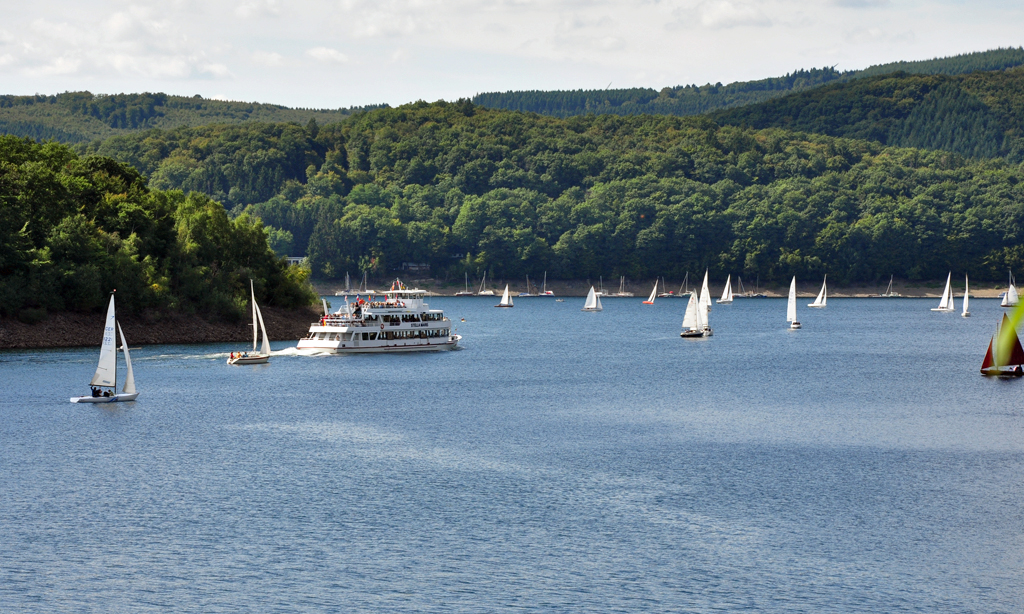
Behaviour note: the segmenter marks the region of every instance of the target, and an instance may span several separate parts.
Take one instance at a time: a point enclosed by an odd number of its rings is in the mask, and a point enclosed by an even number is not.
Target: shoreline
[[[148,345],[235,342],[246,344],[252,340],[251,323],[244,318],[238,322],[214,319],[209,320],[193,315],[170,312],[148,311],[119,319],[130,347]],[[13,318],[0,318],[0,350],[87,347],[99,347],[102,334],[104,313],[89,313],[64,312],[49,315],[45,320],[35,324],[27,324]],[[261,308],[269,339],[273,341],[297,340],[307,335],[310,323],[315,321],[321,316],[321,307],[311,306],[306,308],[288,309],[266,306]]]
[[[900,294],[902,298],[941,298],[945,283],[944,279],[940,282],[916,284],[894,282],[893,291]],[[454,297],[455,293],[465,290],[464,285],[430,279],[403,279],[407,287],[427,290],[430,296]],[[827,287],[828,298],[879,298],[879,294],[886,291],[887,284],[880,287],[864,285]],[[547,287],[557,297],[585,297],[591,285],[598,286],[600,282],[593,283],[588,280],[570,280],[566,281],[549,281]],[[618,291],[618,285],[604,284],[605,293],[601,298],[646,298],[653,287],[653,282],[646,284],[627,282],[624,291],[633,293],[635,297],[615,297],[610,295]],[[1006,290],[1006,286],[984,283],[970,288],[970,298],[998,298]],[[499,299],[507,282],[512,298],[519,298],[518,294],[526,291],[526,280],[502,281],[487,285]],[[330,281],[314,281],[313,285],[318,294],[331,300],[336,292],[344,289],[344,282]],[[797,298],[815,298],[821,287],[821,282],[803,283],[797,282]],[[770,298],[786,298],[790,289],[788,285],[759,288],[758,292],[765,294]],[[714,300],[723,294],[724,284],[720,279],[717,283],[709,283],[709,290]],[[963,285],[953,281],[952,286],[953,294],[958,298],[963,296]],[[670,281],[664,285],[672,292],[678,292],[683,281],[674,282]],[[733,282],[733,293],[739,298],[739,287]],[[478,282],[475,287],[470,283],[470,290],[475,293],[479,288]],[[665,291],[659,285],[659,292]]]

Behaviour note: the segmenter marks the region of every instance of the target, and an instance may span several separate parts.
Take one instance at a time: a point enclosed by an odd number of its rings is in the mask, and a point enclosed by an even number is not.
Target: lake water
[[[148,346],[132,352],[140,400],[114,406],[72,405],[67,397],[87,393],[97,348],[0,353],[0,610],[26,612],[266,611],[571,612],[753,611],[774,612],[1021,612],[1024,607],[1024,383],[979,377],[982,355],[1002,311],[995,300],[974,300],[972,318],[930,312],[932,299],[832,299],[825,310],[800,309],[801,331],[786,330],[784,299],[748,299],[712,309],[713,338],[692,340],[678,337],[685,300],[606,299],[602,313],[581,313],[583,299],[517,299],[514,310],[492,308],[497,299],[437,299],[464,337],[463,350],[430,355],[294,356],[278,341],[270,366],[228,367],[223,359],[240,345]]]

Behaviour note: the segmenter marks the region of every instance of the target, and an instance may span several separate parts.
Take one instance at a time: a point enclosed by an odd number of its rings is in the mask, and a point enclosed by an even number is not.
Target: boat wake
[[[271,352],[271,357],[282,356],[325,356],[334,355],[334,353],[328,350],[312,349],[305,349],[301,350],[295,347],[291,347],[280,350]]]

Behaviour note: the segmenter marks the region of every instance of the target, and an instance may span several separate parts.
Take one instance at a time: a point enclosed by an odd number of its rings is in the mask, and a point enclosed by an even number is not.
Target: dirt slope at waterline
[[[149,312],[119,319],[130,346],[156,344],[183,344],[236,341],[240,343],[252,342],[251,322],[245,319],[235,322],[220,320],[206,320],[197,316],[170,312]],[[100,313],[90,314],[68,312],[50,315],[44,320],[35,324],[27,324],[12,318],[0,318],[0,349],[47,348],[86,346],[98,346],[101,340],[104,314]],[[267,306],[260,309],[271,341],[294,341],[307,335],[310,323],[319,319],[321,312],[315,307],[288,309]]]

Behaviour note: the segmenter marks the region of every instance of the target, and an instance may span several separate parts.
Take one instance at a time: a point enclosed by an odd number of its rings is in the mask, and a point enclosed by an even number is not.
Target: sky
[[[336,108],[384,103],[394,105],[420,100],[453,100],[489,91],[653,87],[740,81],[783,75],[799,68],[832,66],[845,71],[898,60],[920,60],[1024,44],[1024,3],[1001,0],[946,1],[860,0],[449,0],[100,0],[8,2],[0,10],[0,94],[28,94],[86,90],[96,93],[149,92],[274,103],[303,108]]]

